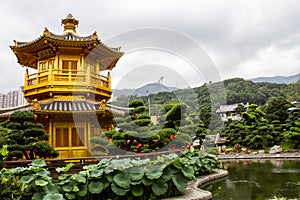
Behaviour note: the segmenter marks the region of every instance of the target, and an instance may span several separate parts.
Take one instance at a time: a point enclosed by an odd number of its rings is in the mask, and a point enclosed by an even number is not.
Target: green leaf
[[[88,186],[89,193],[90,192],[93,194],[98,194],[102,192],[103,188],[103,183],[100,181],[91,181]]]
[[[142,179],[144,175],[144,173],[129,173],[130,179],[133,181],[137,181]]]
[[[142,180],[138,180],[140,181],[131,181],[131,185],[133,186],[136,185],[140,185],[142,182]]]
[[[117,174],[113,177],[114,182],[119,186],[124,188],[128,188],[131,182],[130,177],[129,175],[128,177],[128,174],[124,172],[121,172]]]
[[[46,170],[42,170],[44,171],[37,172],[36,175],[43,177],[51,175],[50,174],[50,172]]]
[[[108,166],[110,163],[111,159],[101,159],[99,163],[98,164],[98,165],[103,166]]]
[[[76,164],[70,163],[69,164],[68,163],[66,167],[56,168],[56,171],[59,172],[67,172],[71,169],[70,168],[74,166]]]
[[[144,166],[148,164],[150,160],[151,159],[143,159],[141,160],[133,160],[131,161],[133,165],[138,166]]]
[[[40,186],[45,186],[49,183],[47,181],[41,180],[36,180],[35,183],[35,185]]]
[[[87,194],[88,189],[87,191],[87,185],[80,185],[79,188],[79,190],[77,194],[82,197],[86,196]]]
[[[100,178],[102,175],[104,171],[102,170],[104,169],[96,169],[92,171],[91,170],[90,177],[95,178]]]
[[[104,170],[105,174],[108,174],[114,171],[113,167],[110,165],[106,167],[105,168]]]
[[[166,193],[168,188],[168,184],[165,182],[161,180],[157,181],[156,181],[152,184],[151,188],[155,195],[159,196],[164,194]]]
[[[63,181],[61,180],[65,180],[71,175],[67,174],[63,174],[58,176],[58,180]]]
[[[133,166],[130,159],[121,159],[119,160],[112,160],[111,162],[111,166],[113,169],[122,170],[127,169]]]
[[[131,191],[133,195],[133,196],[137,197],[138,196],[142,196],[143,194],[143,186],[142,185],[138,185],[133,187],[132,187]]]
[[[86,183],[86,178],[83,176],[79,174],[73,174],[71,178],[73,180],[74,180],[79,183]]]
[[[153,180],[148,179],[145,175],[142,180],[142,183],[146,186],[148,186],[152,184],[153,182]]]
[[[71,193],[70,195],[70,193],[66,193],[67,200],[68,199],[75,199],[76,197],[76,195]]]
[[[78,192],[79,190],[78,186],[74,186],[72,192]]]
[[[96,168],[97,165],[95,164],[91,164],[87,165],[84,165],[83,168],[84,170],[88,170]]]
[[[63,191],[67,192],[71,192],[76,185],[77,184],[73,181],[68,181],[70,182],[65,182],[67,183],[62,186]]]
[[[177,168],[178,169],[182,169],[181,163],[179,159],[177,159],[173,162],[173,166]]]
[[[172,180],[174,184],[178,190],[179,192],[180,190],[180,192],[184,190],[187,184],[187,179],[182,175],[184,174],[178,173],[176,174],[172,177]]]
[[[111,188],[114,193],[120,196],[122,196],[126,194],[130,189],[131,188],[124,188],[120,187],[113,182],[111,185]]]
[[[183,172],[184,176],[185,176],[190,179],[194,178],[194,171],[192,166],[184,166],[181,171]]]
[[[163,173],[163,171],[150,171],[152,172],[147,172],[146,174],[147,178],[152,179],[157,179],[161,177]]]
[[[113,176],[115,175],[111,174],[107,174],[109,175],[106,175],[106,179],[110,182],[113,182]]]
[[[172,178],[172,176],[178,172],[178,169],[174,169],[173,167],[171,168],[172,167],[167,167],[164,171],[162,177],[163,180],[167,182],[168,181]]]
[[[40,200],[45,198],[46,197],[43,198],[43,197],[45,193],[43,190],[42,192],[38,192],[34,193],[33,197],[32,195],[32,200]]]
[[[43,199],[44,200],[64,200],[63,195],[61,194],[55,194],[52,193],[45,195]],[[40,198],[39,200],[41,200]]]
[[[32,182],[35,178],[35,176],[29,175],[25,176],[23,176],[20,181],[25,184],[28,184]]]
[[[30,166],[28,169],[33,172],[37,173],[38,172],[45,171],[45,169],[40,167],[34,166]]]
[[[46,166],[46,162],[42,159],[35,159],[37,160],[33,160],[31,164],[31,166],[40,167],[45,167]]]
[[[147,166],[145,172],[146,170],[145,176],[146,174],[147,178],[152,179],[157,179],[161,177],[163,173],[163,169],[164,169],[166,165],[162,164],[164,165],[151,165]]]
[[[50,182],[51,183],[48,183],[45,187],[46,194],[47,193],[59,193],[59,191],[57,187],[56,188],[56,184],[55,186],[54,184]]]

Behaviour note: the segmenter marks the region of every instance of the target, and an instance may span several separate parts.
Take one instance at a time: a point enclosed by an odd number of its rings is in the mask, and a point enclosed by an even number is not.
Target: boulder
[[[258,154],[264,154],[266,152],[264,150],[260,150],[259,149]]]
[[[271,148],[269,152],[271,154],[275,154],[280,153],[284,150],[280,147],[281,146],[275,145],[272,147]]]

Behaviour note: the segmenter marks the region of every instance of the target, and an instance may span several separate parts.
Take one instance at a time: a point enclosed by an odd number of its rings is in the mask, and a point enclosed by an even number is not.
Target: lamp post
[[[146,90],[146,92],[148,100],[149,114],[150,118],[151,117],[150,106],[150,98],[148,92],[148,90]]]

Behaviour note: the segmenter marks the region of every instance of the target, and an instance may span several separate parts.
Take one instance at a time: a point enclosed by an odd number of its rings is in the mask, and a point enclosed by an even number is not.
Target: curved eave
[[[96,37],[93,38],[85,37],[82,38],[76,37],[72,39],[66,39],[44,34],[35,40],[28,42],[15,42],[15,45],[10,46],[17,58],[20,65],[30,67],[36,69],[38,60],[39,59],[38,52],[49,48],[55,51],[58,48],[62,49],[65,48],[76,48],[87,49],[86,54],[87,56],[91,51],[97,58],[108,60],[109,64],[106,64],[106,68],[112,69],[114,65],[118,60],[124,53],[120,51],[120,48],[112,48],[107,46],[103,43]]]

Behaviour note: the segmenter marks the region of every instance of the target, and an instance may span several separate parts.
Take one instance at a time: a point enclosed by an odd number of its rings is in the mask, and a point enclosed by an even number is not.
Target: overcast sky
[[[185,85],[183,87],[200,85],[204,82],[210,80],[209,73],[202,69],[203,73],[197,77],[193,71],[193,67],[200,68],[185,55],[188,50],[179,53],[175,50],[176,46],[174,39],[182,37],[187,40],[176,41],[183,46],[191,41],[197,44],[203,51],[191,49],[194,53],[206,54],[205,63],[210,61],[214,65],[204,64],[216,69],[210,71],[221,79],[225,79],[237,77],[248,78],[262,76],[285,75],[292,75],[300,72],[300,0],[227,0],[221,1],[205,0],[122,0],[118,1],[110,0],[77,1],[73,0],[68,1],[58,0],[45,1],[31,0],[22,1],[14,0],[0,0],[0,65],[1,69],[0,80],[1,87],[0,92],[5,92],[14,89],[23,84],[24,76],[24,70],[18,64],[15,56],[9,47],[15,39],[19,41],[32,41],[41,35],[45,26],[53,33],[62,33],[61,19],[66,17],[70,12],[79,21],[78,34],[83,35],[90,35],[96,30],[100,39],[105,43],[116,45],[116,37],[134,30],[152,27],[163,30],[172,35],[171,40],[165,39],[163,43],[168,47],[161,49],[153,44],[154,48],[147,49],[137,45],[135,49],[128,49],[125,43],[121,42],[122,50],[126,53],[113,71],[113,86],[117,88],[131,87],[157,81],[160,76],[165,76],[164,83],[171,86]],[[130,40],[134,35],[138,41],[142,32],[132,32]],[[137,75],[141,73],[148,73],[147,77],[141,78]],[[147,59],[142,61],[135,61],[140,58]],[[151,42],[151,38],[144,37]],[[152,72],[148,71],[153,68]]]

